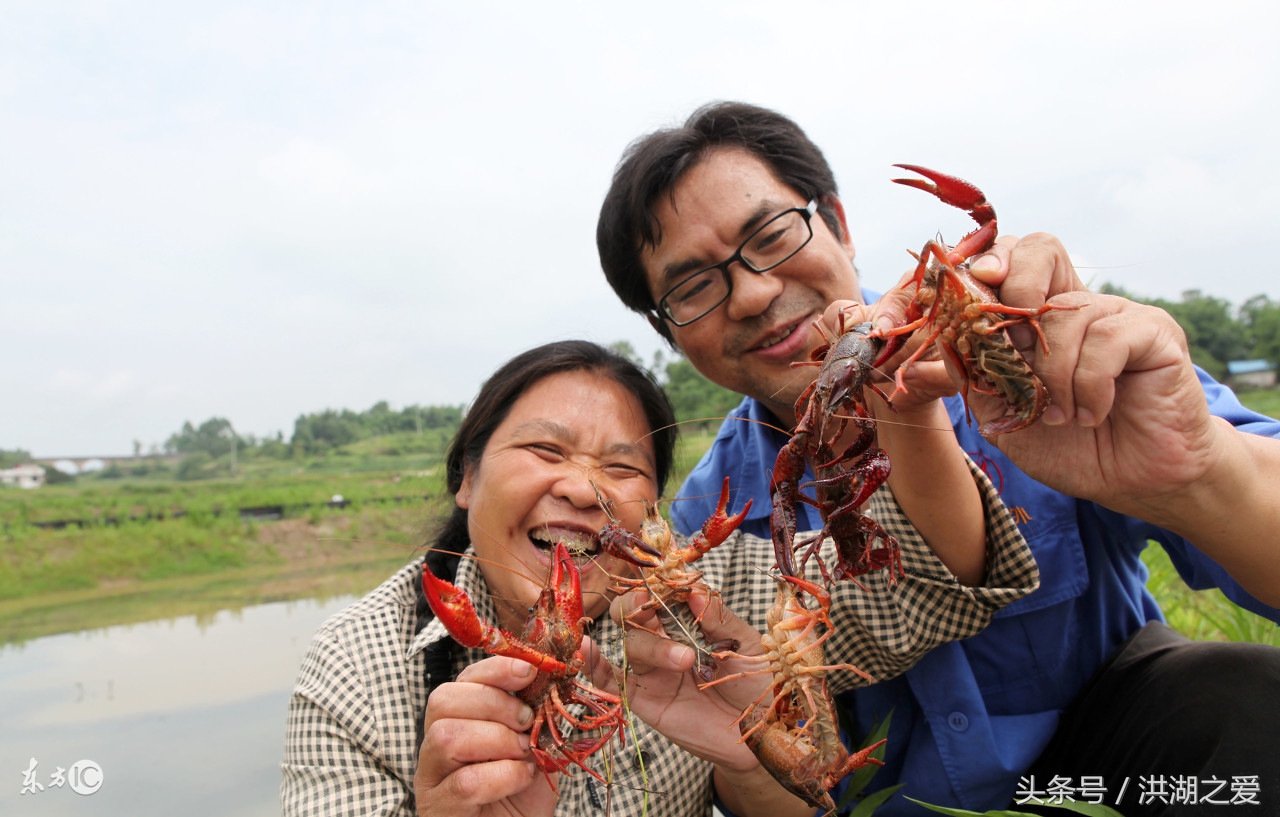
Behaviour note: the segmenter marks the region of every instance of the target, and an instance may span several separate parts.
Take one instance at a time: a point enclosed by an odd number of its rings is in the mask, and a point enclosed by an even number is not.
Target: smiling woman
[[[282,796],[286,814],[413,813],[455,813],[494,799],[525,805],[534,813],[550,813],[558,799],[527,758],[525,706],[506,693],[528,685],[527,664],[457,647],[425,603],[422,587],[423,560],[432,573],[467,590],[484,620],[517,633],[541,593],[555,543],[564,540],[578,555],[585,615],[599,619],[609,605],[609,575],[630,572],[623,563],[597,552],[598,532],[610,522],[595,490],[612,500],[615,516],[637,530],[647,502],[656,501],[671,469],[676,435],[670,403],[650,376],[619,355],[591,343],[570,341],[541,346],[515,357],[490,377],[473,403],[449,450],[447,487],[456,504],[427,558],[406,567],[371,595],[328,622],[315,639],[296,686],[290,711]],[[567,807],[598,795],[579,785],[560,785],[560,806]],[[687,800],[710,803],[708,775],[704,781],[688,784]],[[666,758],[674,776],[689,769],[675,758]],[[341,681],[353,661],[361,678]],[[603,639],[611,621],[595,632]],[[374,676],[392,671],[396,681]],[[334,737],[317,742],[317,731]]]
[[[700,621],[710,641],[738,641],[740,654],[721,665],[729,683],[701,694],[686,669],[668,670],[653,663],[655,645],[619,626],[621,602],[607,616],[614,577],[632,575],[635,568],[600,551],[600,531],[615,522],[635,533],[669,477],[676,435],[669,401],[650,376],[617,354],[588,342],[568,341],[545,345],[513,358],[484,383],[449,449],[446,487],[455,505],[430,551],[325,623],[312,641],[290,700],[281,794],[285,815],[574,814],[605,810],[614,815],[709,815],[721,781],[750,793],[751,815],[813,812],[774,781],[739,738],[738,715],[771,684],[751,656],[763,653],[760,632],[777,582],[768,569],[775,557],[771,541],[735,533],[697,562],[705,581],[720,597],[699,589]],[[989,588],[964,587],[949,573],[889,496],[872,501],[879,520],[895,532],[912,575],[889,588],[872,576],[869,593],[851,585],[833,590],[832,660],[853,662],[878,680],[899,674],[939,643],[974,634],[1003,605],[1035,588],[1035,564],[993,489],[983,480],[985,510],[991,521]],[[518,634],[554,574],[558,608],[542,620],[566,624],[570,642],[554,665],[539,658],[538,684],[570,667],[559,693],[587,703],[587,712],[564,715],[556,702],[538,709],[564,725],[532,730],[548,739],[531,748],[532,709],[517,695],[536,683],[532,664],[455,643],[424,595],[424,569],[430,569],[435,606],[476,626],[455,588],[466,593],[480,622]],[[600,739],[602,724],[618,725],[618,705],[630,706],[625,745]],[[568,602],[580,571],[582,611]],[[675,700],[665,695],[667,680],[679,687]],[[560,542],[577,553],[570,568]],[[672,654],[671,642],[662,640],[656,652]],[[614,674],[631,659],[634,674]],[[575,650],[582,627],[590,637]]]

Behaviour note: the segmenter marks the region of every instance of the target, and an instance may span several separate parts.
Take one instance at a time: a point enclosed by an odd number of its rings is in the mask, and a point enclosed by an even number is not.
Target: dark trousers
[[[1124,643],[1064,714],[1057,733],[1030,771],[1036,790],[1045,791],[1055,775],[1079,788],[1083,777],[1101,778],[1106,791],[1104,802],[1127,817],[1203,815],[1226,817],[1280,815],[1280,649],[1256,644],[1189,641],[1163,624],[1150,623]],[[1071,812],[1016,805],[1018,809],[1062,816]]]

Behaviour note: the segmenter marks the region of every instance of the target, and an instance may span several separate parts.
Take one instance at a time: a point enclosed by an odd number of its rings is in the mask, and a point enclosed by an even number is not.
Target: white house
[[[1249,386],[1259,388],[1274,388],[1277,381],[1276,368],[1268,361],[1263,359],[1232,361],[1228,362],[1229,383],[1232,387]]]
[[[45,470],[42,466],[32,463],[26,463],[7,469],[0,469],[0,484],[29,489],[39,488],[45,484]]]

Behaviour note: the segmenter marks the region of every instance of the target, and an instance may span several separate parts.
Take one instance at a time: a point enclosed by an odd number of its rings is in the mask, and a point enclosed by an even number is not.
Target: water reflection
[[[330,600],[285,602],[222,612],[213,617],[189,617],[50,637],[0,649],[0,805],[0,815],[135,815],[184,813],[243,816],[278,814],[279,771],[288,693],[312,635],[325,618],[353,601],[345,597]],[[102,788],[86,797],[54,784],[59,767],[65,771],[84,758],[103,767]],[[35,775],[24,775],[35,758]]]

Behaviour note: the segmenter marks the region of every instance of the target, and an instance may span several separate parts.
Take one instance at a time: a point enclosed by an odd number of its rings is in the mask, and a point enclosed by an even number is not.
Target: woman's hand
[[[758,761],[741,739],[736,722],[748,705],[763,693],[772,679],[766,672],[734,679],[700,691],[691,670],[694,658],[692,649],[640,628],[662,629],[655,611],[646,611],[632,621],[636,626],[627,626],[626,647],[628,666],[623,688],[630,710],[670,740],[704,760],[744,772],[758,767]],[[709,642],[733,638],[739,642],[738,654],[746,656],[762,654],[760,634],[722,605],[718,596],[710,597],[706,587],[695,586],[689,602],[693,615],[700,616]],[[649,598],[644,591],[633,591],[614,599],[610,613],[620,624]],[[765,662],[746,658],[720,659],[717,677],[722,678],[736,673],[768,670]],[[611,666],[603,660],[588,660],[595,686],[621,694]]]
[[[558,798],[544,778],[530,752],[528,731],[534,715],[526,704],[509,693],[526,687],[533,678],[534,668],[521,660],[494,656],[466,667],[454,682],[439,685],[430,695],[425,720],[425,736],[420,750],[414,784],[418,815],[516,816],[552,815]]]
[[[731,679],[699,690],[692,672],[693,650],[640,628],[629,628],[626,643],[628,667],[624,692],[631,711],[681,748],[715,765],[714,779],[717,792],[732,812],[747,817],[787,817],[813,814],[813,808],[778,784],[742,741],[737,721],[749,705],[768,693],[773,679],[766,661],[752,658],[764,654],[760,634],[721,604],[719,597],[697,584],[689,600],[690,610],[700,618],[708,643],[732,638],[740,643],[736,656],[719,659],[717,679]],[[648,599],[645,591],[635,591],[615,599],[610,612],[619,624]],[[619,688],[607,662],[592,659],[593,684],[615,692]],[[634,620],[640,626],[660,629],[655,612],[647,611]]]

